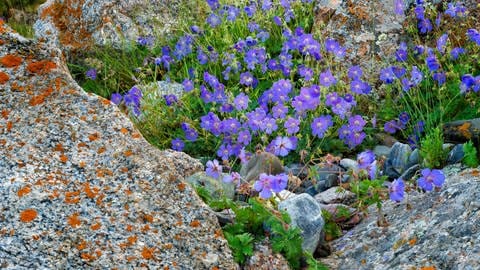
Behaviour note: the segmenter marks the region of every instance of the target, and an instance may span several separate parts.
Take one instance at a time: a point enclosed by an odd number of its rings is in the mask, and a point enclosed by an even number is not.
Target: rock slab
[[[214,214],[182,179],[203,168],[199,162],[183,153],[170,151],[159,151],[148,144],[124,114],[108,100],[85,93],[73,80],[68,72],[60,51],[44,44],[22,38],[0,21],[0,197],[0,269],[109,269],[113,268],[190,269],[237,269]]]
[[[451,270],[480,269],[480,172],[477,168],[448,175],[444,185],[440,191],[421,193],[412,190],[408,192],[408,202],[394,203],[390,201],[383,204],[383,211],[389,226],[381,227],[377,226],[378,214],[374,206],[369,208],[369,215],[358,225],[342,237],[332,242],[334,252],[329,258],[321,260],[332,269],[346,269],[371,270],[390,269],[394,270],[413,269],[447,269]],[[449,168],[443,171],[451,171]]]

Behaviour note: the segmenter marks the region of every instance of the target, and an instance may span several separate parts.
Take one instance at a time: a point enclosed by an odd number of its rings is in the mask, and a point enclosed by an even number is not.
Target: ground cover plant
[[[314,1],[303,0],[259,1],[208,1],[199,4],[199,16],[183,21],[171,40],[145,35],[122,51],[107,48],[85,58],[83,62],[70,65],[73,73],[84,89],[100,94],[123,108],[150,142],[162,149],[169,148],[187,153],[204,161],[208,175],[221,181],[238,183],[240,193],[258,195],[261,199],[251,198],[244,209],[230,201],[220,206],[205,194],[199,194],[213,207],[233,209],[240,216],[247,211],[251,212],[248,217],[224,228],[238,263],[251,254],[253,243],[266,235],[265,224],[269,224],[282,238],[276,239],[297,238],[298,232],[285,230],[288,220],[266,206],[275,204],[274,196],[287,188],[288,176],[264,174],[250,183],[245,182],[237,171],[258,148],[280,157],[284,164],[296,162],[309,163],[330,154],[356,157],[360,170],[351,173],[353,179],[346,187],[358,195],[356,206],[362,209],[374,203],[380,212],[383,200],[403,201],[408,187],[429,191],[441,186],[446,179],[441,170],[445,160],[441,127],[444,122],[478,116],[480,112],[480,38],[478,17],[471,16],[460,1],[442,1],[438,5],[418,0],[410,7],[403,1],[395,1],[398,16],[407,16],[409,38],[400,44],[390,63],[381,68],[377,77],[366,77],[359,65],[345,66],[344,61],[347,51],[336,38],[313,35]],[[424,166],[414,183],[380,176],[381,163],[369,149],[375,144],[374,134],[384,131],[420,150]],[[293,268],[300,268],[297,246],[286,249],[280,247],[276,251],[283,253]],[[465,144],[466,164],[478,167],[477,150],[472,144]],[[157,81],[177,82],[181,84],[180,92],[158,91]],[[304,254],[312,268],[315,260]],[[337,228],[330,223],[332,234],[338,234]],[[379,225],[387,225],[385,220],[379,220]]]

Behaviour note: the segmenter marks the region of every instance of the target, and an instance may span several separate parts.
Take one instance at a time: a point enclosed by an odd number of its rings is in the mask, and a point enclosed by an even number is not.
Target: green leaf
[[[463,150],[464,154],[463,163],[468,166],[472,168],[474,168],[479,166],[479,162],[477,154],[477,150],[473,144],[472,141],[468,141],[468,142],[463,144]]]

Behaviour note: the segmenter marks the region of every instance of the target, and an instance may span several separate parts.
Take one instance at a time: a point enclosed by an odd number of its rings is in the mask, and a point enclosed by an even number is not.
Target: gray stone
[[[319,203],[311,196],[305,193],[304,193],[285,200],[280,203],[278,207],[281,210],[285,210],[290,216],[292,221],[290,225],[300,228],[302,232],[303,241],[302,246],[303,249],[312,253],[314,252],[321,238],[323,230],[324,224],[325,223],[323,219],[321,209]]]
[[[409,168],[417,164],[420,164],[420,153],[418,148],[417,148],[413,150],[408,159],[408,163],[407,163],[406,167]]]
[[[72,79],[61,52],[52,46],[22,39],[3,23],[0,28],[0,73],[8,77],[0,87],[0,111],[4,115],[0,119],[0,243],[1,269],[82,269],[139,268],[162,269],[166,267],[184,269],[238,269],[226,240],[215,232],[221,229],[212,210],[203,203],[190,186],[183,181],[188,176],[203,169],[201,163],[181,152],[157,150],[146,141],[128,118],[110,101],[83,91]]]
[[[410,167],[402,173],[402,175],[398,178],[400,178],[405,181],[407,181],[411,179],[415,174],[417,172],[421,169],[420,165],[418,164],[416,164]]]
[[[200,171],[186,178],[185,181],[193,186],[201,186],[205,188],[213,198],[219,199],[224,196],[230,199],[234,199],[235,195],[235,191],[236,185],[235,183],[226,183],[221,180],[227,174],[223,174],[220,179],[215,179],[206,175],[205,171]]]
[[[102,46],[106,44],[111,44],[115,47],[119,48],[132,42],[136,42],[137,38],[141,36],[167,36],[178,23],[177,14],[182,9],[191,11],[193,17],[197,10],[196,2],[181,0],[82,0],[77,1],[57,0],[48,0],[38,8],[39,18],[34,25],[35,35],[37,39],[47,42],[50,46],[54,46],[59,48],[68,55],[72,52],[84,52],[98,46]]]
[[[247,260],[244,267],[245,270],[269,270],[273,269],[277,270],[289,270],[290,268],[287,261],[282,255],[278,253],[274,254],[271,248],[268,237],[260,243],[256,243],[254,247],[254,254],[250,257]]]
[[[293,175],[298,177],[303,180],[304,179],[307,177],[308,173],[308,169],[305,165],[298,163],[293,163],[286,166],[284,166],[285,172],[285,173],[289,174],[293,174]]]
[[[377,158],[386,157],[388,157],[390,153],[391,149],[390,147],[383,145],[378,145],[374,147],[373,151],[375,154]]]
[[[354,200],[356,196],[353,192],[343,189],[339,187],[332,187],[327,190],[320,193],[316,195],[315,196],[314,198],[320,203],[328,204],[337,203],[349,204],[350,203]]]
[[[409,145],[398,142],[392,146],[391,152],[384,165],[384,174],[391,178],[397,178],[407,169],[406,166],[408,162],[409,157],[412,152],[412,150]]]
[[[344,158],[340,160],[340,165],[348,171],[350,170],[354,172],[358,172],[359,168],[358,167],[358,162],[354,160],[346,158]]]
[[[259,174],[263,173],[275,175],[279,174],[284,173],[284,169],[282,163],[278,157],[268,152],[258,152],[253,155],[248,161],[248,162],[242,165],[240,172],[240,174],[246,182],[254,181],[258,180]]]
[[[461,120],[445,123],[443,127],[443,134],[445,142],[456,143],[464,143],[470,140],[478,147],[480,144],[480,118],[474,118],[476,119],[465,120]]]
[[[469,169],[451,175],[447,175],[445,183],[439,192],[418,192],[414,190],[408,191],[408,200],[398,203],[386,200],[381,207],[389,226],[381,227],[377,226],[378,213],[373,205],[369,209],[369,214],[359,224],[346,234],[332,242],[333,251],[331,256],[321,261],[332,269],[389,269],[396,270],[411,269],[429,266],[436,269],[450,269],[454,270],[471,269],[480,269],[480,259],[477,255],[480,251],[480,210],[472,198],[480,198],[480,178],[476,169]]]
[[[453,164],[458,163],[462,161],[464,157],[463,144],[457,144],[452,148],[447,157],[447,164]]]

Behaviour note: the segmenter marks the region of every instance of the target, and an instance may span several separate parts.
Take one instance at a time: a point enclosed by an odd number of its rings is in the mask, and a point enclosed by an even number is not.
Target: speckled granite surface
[[[72,79],[66,70],[60,51],[23,39],[0,22],[0,197],[0,268],[5,269],[127,269],[131,268],[172,269],[237,269],[214,214],[199,200],[190,187],[181,181],[184,177],[202,169],[202,164],[184,154],[170,151],[161,152],[150,146],[121,112],[107,100],[85,93]]]
[[[446,270],[473,270],[480,269],[480,169],[471,169],[450,174],[451,169],[447,168],[443,170],[449,175],[441,190],[427,193],[422,193],[412,190],[408,191],[407,197],[400,203],[388,201],[383,204],[383,212],[389,225],[385,227],[377,226],[378,214],[375,207],[369,207],[370,215],[345,235],[331,243],[335,252],[328,258],[321,260],[333,269],[346,270],[382,270],[386,269],[397,270],[425,269]]]

